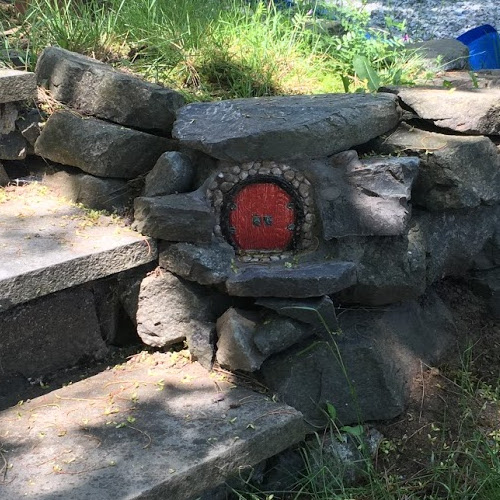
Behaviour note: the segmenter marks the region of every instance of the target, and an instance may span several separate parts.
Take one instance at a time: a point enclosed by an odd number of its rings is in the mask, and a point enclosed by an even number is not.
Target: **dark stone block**
[[[48,120],[35,144],[35,153],[40,156],[65,165],[75,166],[88,173],[97,176],[130,179],[144,174],[151,170],[160,155],[165,152],[177,149],[177,143],[170,139],[159,137],[93,118],[84,118],[76,113],[64,110],[55,112]]]
[[[81,203],[87,207],[98,210],[105,210],[110,212],[121,211],[131,204],[131,193],[126,181],[119,179],[102,178],[86,174],[67,172],[62,170],[53,174],[44,176],[43,182],[49,186],[58,195],[77,203]]]
[[[80,287],[49,295],[12,308],[0,315],[0,362],[3,374],[21,372],[26,377],[37,376],[74,365],[82,359],[100,359],[108,352],[101,335],[101,331],[94,304],[94,297],[91,291]]]
[[[160,197],[144,197],[136,198],[134,203],[135,213],[134,227],[137,231],[150,236],[168,241],[207,243],[211,241],[216,218],[207,204],[196,192],[193,193],[172,195]]]
[[[292,318],[304,323],[312,325],[320,335],[328,335],[337,331],[339,327],[334,306],[332,300],[327,296],[319,298],[305,299],[300,300],[271,298],[261,298],[256,300],[256,304],[276,311],[278,314]]]
[[[226,287],[229,294],[237,296],[266,297],[291,297],[298,298],[317,297],[322,295],[336,293],[356,283],[356,265],[350,262],[337,262],[331,261],[312,264],[302,264],[296,267],[287,268],[282,265],[249,265],[242,267],[226,281]]]
[[[412,185],[418,173],[419,158],[375,158],[360,160],[355,151],[344,151],[326,160],[295,163],[298,167],[304,171],[314,186],[315,202],[322,228],[323,238],[327,240],[349,236],[391,236],[403,234],[407,228],[411,217],[411,207],[410,202]]]
[[[165,135],[170,133],[177,109],[184,105],[184,98],[177,92],[142,80],[130,74],[115,70],[110,66],[85,56],[67,51],[58,47],[47,47],[37,60],[36,72],[38,85],[48,88],[54,98],[87,115],[91,115],[126,126]]]
[[[307,422],[315,426],[327,425],[326,402],[330,402],[336,408],[339,421],[344,424],[387,419],[397,416],[404,408],[410,382],[420,369],[420,359],[429,364],[437,362],[450,345],[454,331],[454,325],[449,312],[436,295],[431,294],[418,302],[411,302],[389,308],[371,309],[347,309],[338,315],[342,334],[333,337],[329,342],[306,342],[287,351],[271,357],[263,363],[261,371],[266,384],[289,404],[302,412]]]
[[[232,274],[231,267],[232,263],[235,257],[234,249],[228,244],[223,242],[213,242],[208,245],[195,245],[188,243],[163,244],[159,254],[159,265],[164,268],[182,277],[191,281],[195,281],[203,285],[209,285],[223,282]]]
[[[0,134],[0,160],[21,160],[25,158],[27,154],[28,143],[27,142],[19,131],[14,131],[7,134]]]
[[[157,161],[153,168],[148,174],[145,179],[145,186],[143,196],[149,197],[156,196],[160,196],[186,192],[191,190],[193,184],[195,173],[194,165],[188,156],[176,151],[171,151],[162,154]]]
[[[497,148],[488,137],[469,137],[440,134],[421,130],[404,124],[388,136],[376,140],[374,147],[383,153],[396,154],[417,154],[420,158],[419,175],[413,190],[413,202],[431,211],[438,211],[476,207],[483,204],[490,205],[500,202],[500,157]]]

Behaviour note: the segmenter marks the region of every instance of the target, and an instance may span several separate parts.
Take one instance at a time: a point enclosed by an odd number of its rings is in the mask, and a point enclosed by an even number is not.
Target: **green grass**
[[[38,54],[48,45],[54,44],[70,50],[92,56],[140,74],[149,80],[162,83],[184,92],[190,100],[196,100],[288,94],[354,91],[369,88],[365,76],[354,70],[354,59],[361,57],[376,73],[382,85],[412,81],[419,68],[418,61],[405,51],[399,34],[390,35],[388,31],[374,31],[368,28],[369,15],[361,9],[333,7],[332,15],[341,22],[343,33],[332,36],[324,31],[322,22],[314,15],[315,4],[299,0],[294,9],[279,9],[271,2],[235,0],[33,0],[25,15],[4,16],[4,29],[19,25],[22,29],[5,39],[5,45],[22,51],[28,69],[34,68]]]

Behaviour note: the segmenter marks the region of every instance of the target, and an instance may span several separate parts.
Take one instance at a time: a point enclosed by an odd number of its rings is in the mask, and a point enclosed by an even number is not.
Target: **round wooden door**
[[[254,182],[246,185],[235,194],[229,207],[229,227],[230,237],[238,249],[245,250],[265,250],[284,251],[289,247],[293,239],[296,225],[296,209],[291,195],[276,183],[270,182]]]

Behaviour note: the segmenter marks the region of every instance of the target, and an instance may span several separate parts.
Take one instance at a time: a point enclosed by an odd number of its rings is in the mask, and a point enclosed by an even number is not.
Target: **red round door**
[[[243,250],[286,250],[293,238],[296,224],[296,210],[291,195],[277,184],[270,182],[257,182],[248,184],[241,188],[233,198],[229,213],[229,230],[236,247]]]

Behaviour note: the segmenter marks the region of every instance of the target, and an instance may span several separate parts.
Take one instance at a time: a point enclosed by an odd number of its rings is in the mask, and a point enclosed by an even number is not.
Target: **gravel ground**
[[[407,33],[412,41],[425,40],[439,38],[454,38],[475,27],[488,23],[500,31],[500,0],[477,0],[473,1],[453,0],[382,0],[376,1],[366,0],[366,7],[371,13],[374,26],[384,26],[384,16],[388,16],[397,21],[406,20]]]

